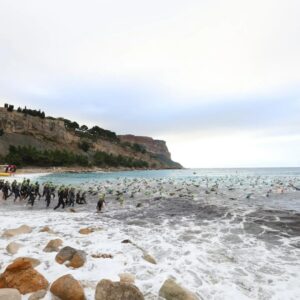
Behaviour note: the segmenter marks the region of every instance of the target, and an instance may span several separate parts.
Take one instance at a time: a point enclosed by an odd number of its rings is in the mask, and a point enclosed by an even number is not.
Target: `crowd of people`
[[[12,183],[7,182],[9,181],[0,180],[0,191],[2,191],[2,196],[3,200],[7,200],[13,195],[15,203],[19,198],[19,201],[27,201],[28,205],[34,206],[36,199],[40,200],[43,198],[45,199],[47,209],[50,207],[51,201],[55,199],[57,194],[58,201],[57,204],[54,208],[54,211],[60,207],[64,208],[66,207],[74,207],[75,203],[80,205],[87,204],[86,199],[86,192],[79,190],[75,191],[77,190],[73,187],[67,186],[62,185],[58,187],[51,183],[45,183],[42,188],[42,193],[39,182],[32,183],[29,179],[24,179],[22,183],[18,183],[15,179]]]

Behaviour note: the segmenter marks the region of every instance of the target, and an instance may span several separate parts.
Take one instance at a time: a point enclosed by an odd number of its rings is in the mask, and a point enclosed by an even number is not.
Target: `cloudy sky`
[[[294,0],[154,0],[150,1],[142,0],[0,0],[0,104],[9,103],[45,110],[49,115],[66,117],[88,125],[96,124],[121,134],[128,133],[147,135],[166,140],[174,159],[189,167],[237,167],[300,166],[300,0]]]

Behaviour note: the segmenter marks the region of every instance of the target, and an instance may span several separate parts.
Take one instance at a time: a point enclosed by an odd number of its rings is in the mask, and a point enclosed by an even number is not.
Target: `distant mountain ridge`
[[[95,126],[89,129],[86,125],[81,126],[75,122],[61,118],[46,117],[44,112],[33,110],[17,108],[19,110],[14,110],[13,106],[6,105],[6,107],[0,107],[0,156],[5,157],[12,151],[11,146],[16,147],[20,147],[19,152],[25,151],[28,147],[32,147],[38,151],[48,153],[47,151],[67,151],[83,157],[87,159],[89,165],[108,166],[117,166],[120,160],[120,166],[136,167],[140,165],[143,168],[155,169],[170,168],[182,168],[182,166],[171,159],[171,155],[168,149],[165,141],[155,140],[149,137],[142,137],[131,135],[118,135],[111,131]]]

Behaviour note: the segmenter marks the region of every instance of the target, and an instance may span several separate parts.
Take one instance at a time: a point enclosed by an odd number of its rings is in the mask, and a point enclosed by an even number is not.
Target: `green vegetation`
[[[22,113],[26,115],[30,115],[35,117],[39,117],[43,119],[45,118],[45,113],[43,111],[39,110],[37,110],[27,109],[26,105],[24,109],[23,109],[20,107],[18,107],[17,112]],[[13,112],[14,110],[14,105],[11,105],[6,103],[4,106],[4,108],[6,108],[8,112]]]
[[[69,120],[65,119],[64,120],[64,121],[66,129],[73,130],[79,129],[79,124],[77,122],[73,122]]]
[[[136,160],[132,158],[120,155],[115,155],[104,152],[96,152],[93,157],[91,162],[89,162],[88,157],[84,155],[78,155],[72,152],[64,150],[46,150],[42,151],[37,149],[33,147],[20,146],[16,147],[11,145],[9,148],[9,154],[3,160],[10,164],[15,164],[22,167],[29,166],[47,167],[70,166],[89,166],[93,165],[101,167],[118,167],[141,168],[149,168],[148,162],[140,160]]]
[[[97,126],[95,126],[90,129],[85,125],[80,126],[77,122],[73,122],[69,120],[65,119],[64,120],[66,129],[74,131],[79,136],[83,138],[86,138],[94,140],[94,141],[100,138],[116,142],[120,142],[115,132],[103,129]]]
[[[105,152],[104,152],[99,151],[94,154],[94,163],[96,166],[105,167],[105,166],[120,167],[118,166],[133,168],[148,168],[149,164],[145,161],[139,160],[135,160],[129,157],[118,155],[109,154]]]
[[[64,166],[88,166],[89,162],[87,157],[82,155],[77,155],[71,152],[63,150],[48,150],[40,151],[33,147],[20,146],[16,147],[11,145],[9,148],[9,154],[5,157],[5,161],[10,164],[15,164],[19,166],[37,166],[41,167]]]
[[[45,113],[40,110],[37,110],[27,109],[26,105],[24,109],[23,109],[20,107],[18,107],[17,112],[22,113],[26,115],[30,115],[35,117],[39,117],[43,119],[45,118]]]
[[[124,143],[120,144],[125,148],[129,148],[136,152],[139,152],[145,154],[146,152],[146,151],[145,147],[137,143],[122,142]]]
[[[79,141],[78,147],[85,152],[88,152],[91,147],[91,144],[89,142],[85,141],[81,141],[80,143]]]
[[[6,111],[12,112],[14,110],[14,106],[13,105],[5,104],[4,107],[8,110]]]
[[[4,130],[2,129],[0,129],[0,135],[1,137],[4,133]]]
[[[102,138],[114,141],[119,141],[118,137],[117,137],[116,133],[108,130],[103,129],[97,126],[95,126],[90,129],[87,130],[90,134],[98,138]]]

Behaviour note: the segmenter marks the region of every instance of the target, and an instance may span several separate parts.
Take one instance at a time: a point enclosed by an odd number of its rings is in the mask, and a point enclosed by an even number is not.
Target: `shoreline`
[[[22,168],[18,169],[16,173],[13,175],[24,175],[28,174],[45,173],[85,173],[104,172],[102,173],[110,172],[131,171],[142,171],[161,170],[165,170],[163,169],[148,169],[140,168],[142,169],[126,168],[110,168],[88,167],[51,167],[47,168],[33,167],[25,167],[27,168]],[[176,170],[178,169],[173,169]]]

